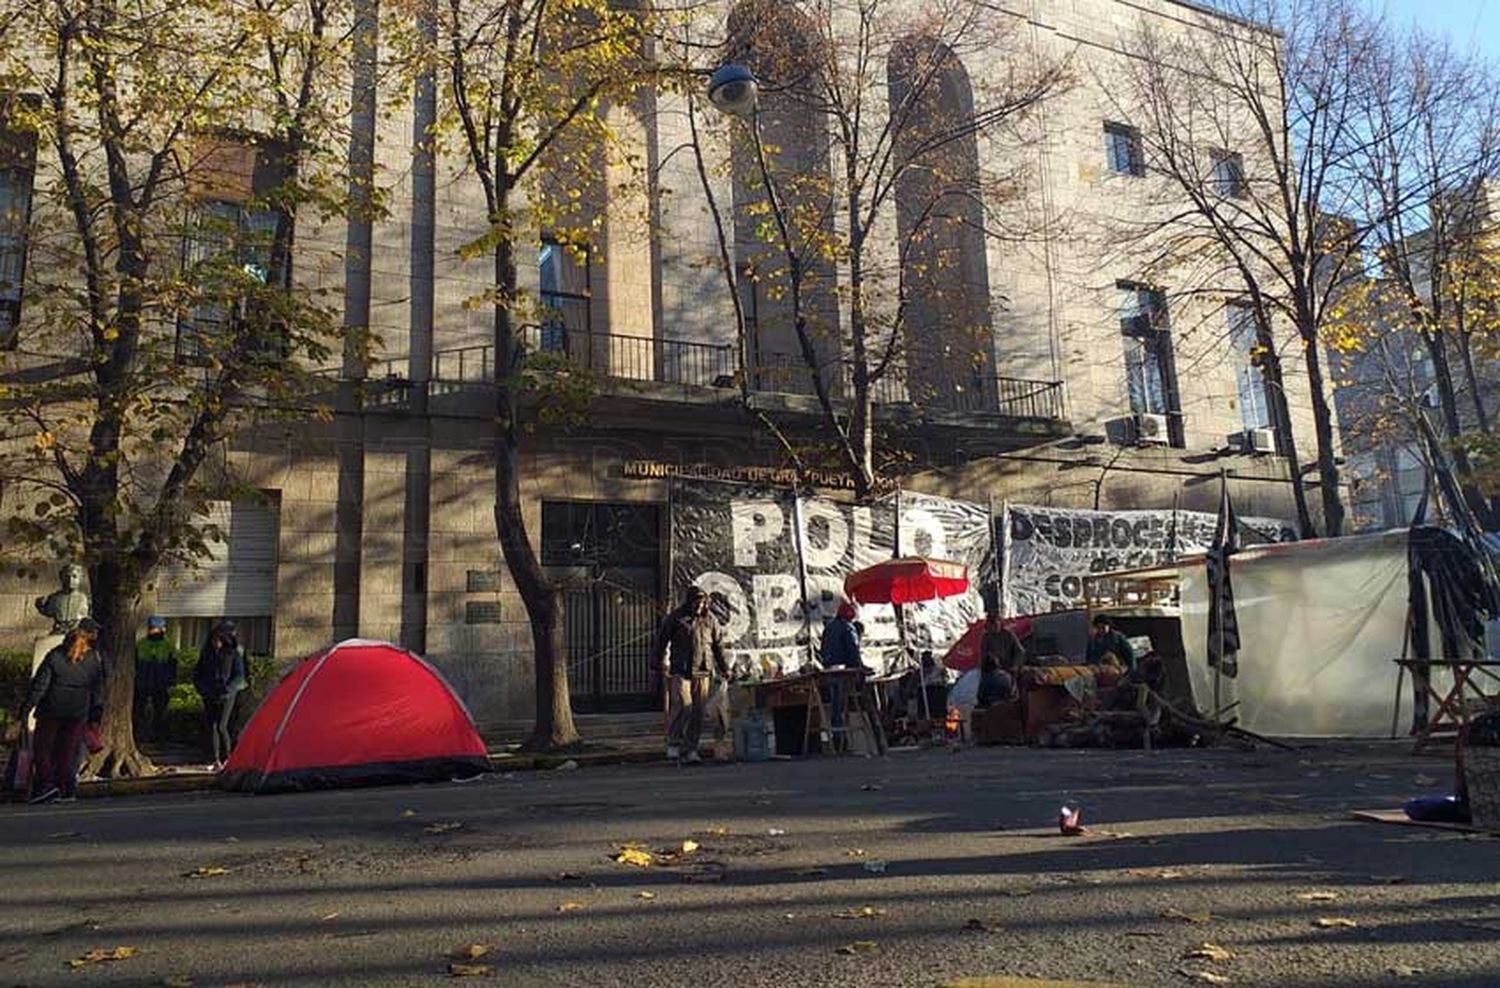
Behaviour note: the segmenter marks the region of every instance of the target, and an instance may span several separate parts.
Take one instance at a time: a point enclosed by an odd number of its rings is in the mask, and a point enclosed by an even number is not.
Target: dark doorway
[[[544,501],[542,515],[542,560],[562,592],[570,690],[575,710],[582,713],[622,712],[652,710],[659,700],[649,650],[662,611],[660,601],[661,518],[658,504]]]

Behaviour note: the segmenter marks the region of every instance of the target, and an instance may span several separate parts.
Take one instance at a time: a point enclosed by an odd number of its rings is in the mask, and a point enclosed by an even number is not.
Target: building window
[[[1219,195],[1232,198],[1243,198],[1247,192],[1242,156],[1238,153],[1216,151],[1211,154],[1212,168],[1212,184]]]
[[[544,352],[568,353],[570,335],[580,344],[587,342],[591,321],[589,258],[587,252],[570,251],[555,240],[544,239],[538,251],[539,285],[539,299],[541,308],[539,349]]]
[[[1125,124],[1104,122],[1105,143],[1108,167],[1112,173],[1124,175],[1141,176],[1145,174],[1144,162],[1138,130]]]
[[[192,361],[205,358],[224,345],[225,334],[236,332],[248,317],[251,294],[256,287],[285,283],[284,271],[272,272],[273,245],[282,212],[238,202],[217,201],[200,204],[195,210],[183,243],[182,266],[193,284],[195,299],[177,326],[177,358]]]
[[[18,325],[22,297],[35,163],[36,135],[32,132],[5,129],[0,131],[0,349],[13,349],[18,341]]]
[[[1116,284],[1120,294],[1120,325],[1124,344],[1127,385],[1131,412],[1135,414],[1167,415],[1171,444],[1182,446],[1181,418],[1165,295],[1159,289],[1128,282],[1120,282]]]
[[[1247,429],[1274,429],[1270,408],[1266,383],[1260,357],[1261,351],[1254,310],[1251,306],[1241,303],[1231,303],[1226,306],[1229,335],[1235,357],[1237,390],[1243,425]]]

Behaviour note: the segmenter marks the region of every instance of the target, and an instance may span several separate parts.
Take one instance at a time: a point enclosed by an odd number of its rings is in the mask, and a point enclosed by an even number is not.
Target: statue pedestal
[[[34,642],[31,670],[33,678],[47,654],[63,642],[65,636],[58,634],[52,634],[36,638]],[[35,729],[35,711],[29,713],[27,726],[30,731]]]

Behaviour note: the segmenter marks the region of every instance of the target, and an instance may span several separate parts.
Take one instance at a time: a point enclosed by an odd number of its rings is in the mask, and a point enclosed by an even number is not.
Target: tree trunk
[[[1479,431],[1486,433],[1491,431],[1490,418],[1478,380],[1472,350],[1472,336],[1465,332],[1460,337],[1459,347],[1466,383],[1469,389],[1476,416],[1476,424]]]
[[[1263,352],[1260,361],[1279,449],[1288,466],[1300,537],[1305,539],[1316,538],[1318,533],[1312,518],[1305,488],[1302,481],[1300,458],[1284,387],[1284,379],[1280,357],[1275,348],[1275,341],[1265,320],[1257,317],[1258,343]]]
[[[1423,331],[1421,335],[1431,357],[1444,427],[1444,436],[1450,445],[1455,470],[1463,497],[1481,526],[1487,529],[1494,527],[1495,521],[1490,505],[1474,483],[1474,469],[1467,451],[1460,441],[1463,429],[1452,371],[1444,335],[1437,331]]]
[[[134,636],[137,594],[117,562],[103,561],[90,569],[91,615],[101,626],[100,645],[106,672],[105,710],[99,730],[104,748],[89,759],[85,773],[109,777],[138,777],[155,773],[155,767],[136,747],[133,731],[134,669]]]
[[[1298,327],[1304,341],[1305,360],[1309,380],[1317,446],[1317,460],[1324,519],[1324,534],[1330,537],[1343,535],[1344,509],[1340,496],[1338,467],[1335,461],[1334,436],[1331,411],[1327,398],[1316,326]],[[1293,480],[1300,487],[1300,476]]]
[[[517,371],[520,351],[510,308],[516,296],[517,276],[514,246],[509,237],[503,237],[494,251],[494,277],[500,300],[494,307],[496,380],[495,515],[499,543],[507,567],[526,609],[533,639],[535,690],[535,724],[525,747],[532,750],[554,749],[576,743],[580,739],[573,720],[558,595],[542,568],[526,528],[519,482],[519,442],[521,433],[511,375]],[[497,219],[505,217],[508,208],[508,192],[499,194]]]

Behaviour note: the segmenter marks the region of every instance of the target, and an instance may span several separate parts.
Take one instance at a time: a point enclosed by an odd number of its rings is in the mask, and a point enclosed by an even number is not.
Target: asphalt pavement
[[[1309,750],[1118,752],[997,749],[895,753],[887,757],[684,767],[645,765],[497,775],[472,783],[259,797],[208,793],[100,799],[44,807],[0,806],[0,985],[430,985],[451,979],[450,962],[472,966],[463,983],[513,986],[935,986],[987,976],[1091,980],[1136,986],[1223,984],[1253,986],[1500,985],[1500,840],[1466,834],[1355,822],[1348,813],[1448,787],[1452,763],[1392,745],[1322,745]],[[1062,805],[1082,805],[1086,835],[1062,837],[1055,822]],[[630,843],[654,856],[647,868],[612,861]]]

